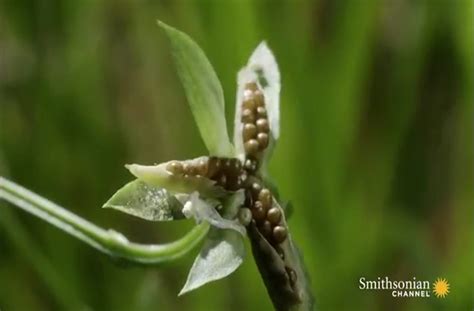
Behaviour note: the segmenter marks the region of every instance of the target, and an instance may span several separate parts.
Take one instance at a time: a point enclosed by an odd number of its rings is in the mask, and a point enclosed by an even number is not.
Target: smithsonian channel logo
[[[409,297],[428,298],[433,295],[439,298],[444,298],[450,293],[450,286],[448,282],[445,278],[438,278],[436,281],[432,282],[425,280],[418,280],[414,276],[412,280],[392,280],[388,277],[383,278],[379,277],[375,280],[368,280],[364,277],[359,277],[359,290],[383,290],[390,291],[392,297],[411,298]]]

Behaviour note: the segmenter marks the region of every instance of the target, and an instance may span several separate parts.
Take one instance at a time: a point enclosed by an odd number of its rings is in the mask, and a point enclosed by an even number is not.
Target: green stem
[[[205,237],[209,229],[209,223],[203,223],[197,226],[180,239],[170,243],[155,245],[147,245],[130,242],[120,233],[110,229],[106,230],[80,217],[58,205],[32,192],[21,186],[0,176],[0,198],[38,217],[77,238],[106,254],[115,258],[143,264],[156,264],[161,263],[179,258],[190,250]]]

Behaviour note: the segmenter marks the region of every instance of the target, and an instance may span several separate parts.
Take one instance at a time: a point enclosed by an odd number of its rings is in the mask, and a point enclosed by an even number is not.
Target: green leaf
[[[204,142],[210,154],[223,157],[232,157],[234,154],[233,147],[229,139],[225,117],[224,97],[222,87],[218,78],[212,66],[202,50],[188,35],[169,26],[158,20],[158,25],[164,29],[171,42],[172,50],[178,73],[184,87],[187,99]]]
[[[181,203],[176,198],[163,188],[156,187],[139,180],[135,180],[127,184],[116,192],[103,207],[115,209],[128,214],[144,219],[152,221],[167,221],[185,218],[181,211],[183,207]]]
[[[214,228],[210,231],[208,236],[199,255],[197,256],[188,276],[186,283],[179,294],[181,295],[198,288],[212,281],[224,278],[232,273],[242,264],[245,253],[245,250],[242,236],[237,232],[233,230],[222,230]]]

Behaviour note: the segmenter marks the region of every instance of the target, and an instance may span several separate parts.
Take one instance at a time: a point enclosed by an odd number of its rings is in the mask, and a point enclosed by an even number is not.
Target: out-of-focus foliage
[[[5,175],[102,226],[113,227],[139,242],[163,242],[173,240],[194,224],[185,220],[181,224],[151,223],[99,208],[117,189],[131,179],[123,163],[157,163],[176,158],[190,158],[206,153],[173,64],[166,36],[156,25],[157,18],[188,33],[205,50],[223,84],[228,122],[234,110],[236,74],[257,44],[265,38],[277,57],[282,75],[281,136],[269,170],[279,186],[281,197],[291,200],[295,209],[289,225],[305,256],[320,310],[381,310],[396,307],[400,310],[467,310],[473,307],[473,115],[473,2],[468,0],[442,1],[217,1],[59,1],[5,1],[0,2],[0,174]],[[272,308],[254,263],[248,259],[233,276],[177,298],[195,254],[166,267],[150,268],[122,266],[54,228],[3,204],[0,208],[0,309],[7,310],[266,310]],[[388,276],[400,280],[448,278],[452,292],[444,299],[394,299],[389,292],[360,291],[357,284],[360,276],[371,278]]]

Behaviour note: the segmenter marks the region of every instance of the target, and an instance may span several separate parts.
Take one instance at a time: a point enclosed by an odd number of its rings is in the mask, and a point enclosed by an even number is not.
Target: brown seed
[[[244,123],[255,123],[256,118],[255,115],[252,110],[248,109],[245,109],[242,111],[241,120]]]
[[[207,177],[213,179],[219,174],[222,168],[222,166],[221,159],[220,159],[216,157],[210,157],[208,163],[208,168]]]
[[[287,229],[283,226],[275,226],[273,229],[273,239],[278,243],[282,243],[286,239],[288,232],[287,234]]]
[[[259,194],[262,189],[262,187],[259,183],[255,182],[254,182],[251,187],[252,195],[255,199],[258,199]]]
[[[256,124],[258,132],[264,133],[268,133],[269,131],[269,125],[268,120],[264,118],[261,118],[256,121]]]
[[[182,175],[184,171],[183,169],[183,165],[180,162],[176,161],[171,161],[173,162],[169,162],[166,166],[166,170],[172,174],[175,175]]]
[[[264,107],[265,105],[264,97],[261,91],[259,90],[258,90],[254,92],[253,96],[255,103],[256,106],[259,107]]]
[[[254,82],[251,82],[247,83],[244,87],[244,89],[253,91],[257,91],[258,89],[258,87],[256,83]]]
[[[194,175],[192,174],[191,174],[192,168],[191,169],[191,164],[186,162],[184,163],[183,164],[183,170],[184,174],[190,176],[188,175]]]
[[[256,104],[252,96],[245,98],[242,104],[243,109],[249,109],[250,111],[254,111],[256,107]]]
[[[284,260],[285,256],[284,251],[279,245],[275,245],[274,247],[281,259]]]
[[[265,210],[268,210],[271,206],[272,196],[270,191],[268,191],[270,190],[265,188],[261,190],[258,196],[259,201],[261,201]]]
[[[227,184],[227,178],[225,174],[222,174],[217,180],[217,184],[222,187],[225,188],[226,188]]]
[[[258,161],[250,157],[246,159],[245,162],[244,166],[246,170],[248,170],[249,172],[253,172],[257,169]]]
[[[245,123],[247,124],[244,124],[242,132],[243,140],[245,142],[251,139],[256,137],[257,133],[257,128],[255,124],[249,123]]]
[[[263,149],[267,148],[269,140],[268,134],[264,133],[259,133],[257,136],[257,140],[259,143],[260,150],[265,150]]]
[[[259,201],[255,201],[253,206],[252,208],[252,212],[253,218],[257,221],[261,221],[265,219],[266,213],[266,212],[263,207],[261,202]]]
[[[271,237],[272,231],[272,227],[270,223],[266,219],[259,227],[261,233],[265,238],[269,239]]]
[[[259,148],[259,144],[257,140],[255,139],[251,139],[246,142],[245,141],[244,147],[246,154],[248,154],[253,155],[257,153]]]
[[[257,116],[260,118],[266,118],[267,116],[267,112],[265,108],[260,106],[261,107],[257,107]]]
[[[203,158],[201,159],[199,159],[196,165],[196,170],[198,175],[202,176],[206,176],[207,175],[208,167],[208,160]]]
[[[269,210],[267,214],[267,219],[271,224],[275,225],[279,223],[281,218],[281,212],[279,208],[275,207],[274,207],[270,209]]]

